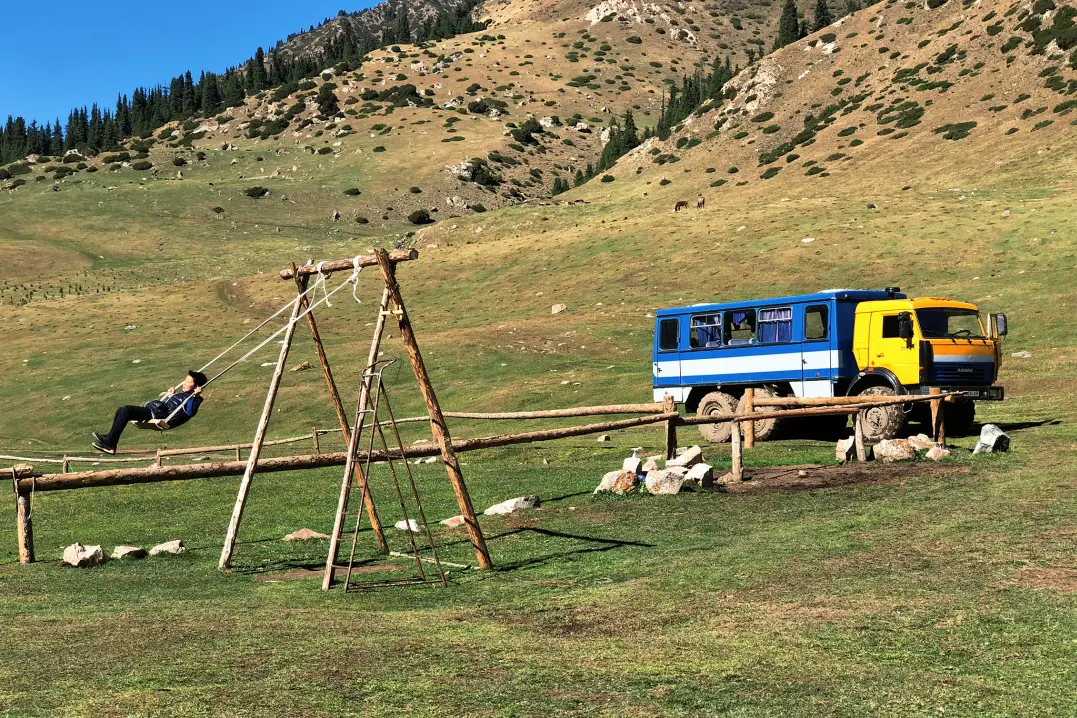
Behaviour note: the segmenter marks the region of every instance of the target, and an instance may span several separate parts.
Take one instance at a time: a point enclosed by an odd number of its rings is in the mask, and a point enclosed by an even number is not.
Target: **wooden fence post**
[[[677,433],[677,422],[673,418],[665,422],[665,454],[667,460],[675,458],[678,444]],[[667,393],[664,397],[664,413],[671,413],[676,411],[676,405],[672,397]]]
[[[740,421],[734,420],[731,425],[731,452],[732,464],[731,471],[734,482],[742,482],[743,476],[741,433]]]
[[[864,411],[862,410],[854,415],[853,424],[854,422],[854,440],[857,457],[858,462],[867,462],[866,450],[864,442],[863,423]]]
[[[315,425],[312,429],[312,434],[313,452],[316,457],[320,456],[320,448],[318,432]]]
[[[19,558],[20,564],[27,564],[35,562],[35,558],[31,508],[32,497],[30,492],[20,490],[18,480],[20,473],[31,473],[33,468],[25,465],[18,465],[11,469],[16,501],[16,524]]]
[[[445,418],[439,404],[420,352],[416,337],[401,295],[394,268],[386,251],[380,248],[374,251],[391,301],[397,315],[401,339],[408,354],[421,392],[428,410],[433,438],[439,446],[443,460],[480,567],[487,569],[492,568],[492,562],[467,489],[451,439]]]
[[[750,449],[754,448],[755,436],[754,421],[745,422],[744,431],[744,449]],[[743,401],[743,411],[750,414],[754,412],[754,388],[748,387],[744,390]]]
[[[933,437],[934,441],[945,447],[946,436],[945,438],[944,415],[945,411],[942,399],[934,399],[930,401]],[[928,392],[933,396],[942,394],[941,388],[933,387]]]

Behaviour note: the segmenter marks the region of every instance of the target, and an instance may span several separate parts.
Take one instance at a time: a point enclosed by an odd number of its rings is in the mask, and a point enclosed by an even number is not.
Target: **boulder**
[[[83,546],[77,542],[65,548],[63,555],[63,561],[72,566],[83,568],[87,568],[99,566],[105,562],[106,558],[101,546]]]
[[[945,457],[950,456],[951,452],[941,446],[937,445],[926,451],[925,457],[933,461],[938,461]]]
[[[1027,359],[1032,357],[1031,353],[1026,350],[1019,351],[1010,353],[1012,357],[1017,358]]]
[[[911,447],[915,450],[920,451],[929,450],[937,444],[933,440],[926,435],[921,433],[910,437],[907,440]]]
[[[665,471],[677,477],[682,478],[686,477],[689,471],[689,468],[681,466],[667,466]]]
[[[674,458],[666,461],[666,468],[677,467],[683,467],[688,468],[702,461],[702,451],[700,446],[696,445],[689,448]]]
[[[110,557],[112,559],[137,559],[147,557],[147,551],[143,548],[131,546],[116,546],[113,551]]]
[[[551,314],[559,314],[565,312],[567,309],[567,305],[559,303],[551,306]]]
[[[536,495],[529,495],[510,499],[500,503],[491,506],[484,511],[484,515],[507,515],[523,509],[531,509],[540,505],[540,498]]]
[[[442,525],[450,528],[454,528],[462,526],[465,524],[465,518],[461,515],[457,515],[438,522]]]
[[[157,545],[151,548],[149,552],[150,556],[155,556],[164,553],[177,555],[186,551],[182,540],[177,539]]]
[[[593,493],[609,492],[621,495],[638,489],[640,482],[635,472],[622,470],[607,473]]]
[[[1010,437],[994,424],[987,424],[982,427],[979,440],[973,451],[974,454],[985,453],[1004,453],[1009,451],[1011,441]]]
[[[301,363],[294,366],[289,370],[292,372],[299,372],[309,370],[313,367],[309,361],[305,361]]]
[[[607,442],[611,442],[612,440],[611,436],[607,434],[604,434],[597,437],[596,441],[602,443]]]
[[[394,528],[403,531],[410,531],[413,533],[419,533],[421,529],[417,521],[413,519],[409,519],[406,521],[402,520],[395,523]]]
[[[638,474],[642,473],[642,469],[643,463],[641,459],[637,457],[627,457],[622,464],[622,471],[626,472],[630,472],[634,474]]]
[[[648,492],[652,494],[678,494],[681,490],[686,480],[671,471],[657,470],[649,472],[646,476],[645,483]]]
[[[660,455],[654,455],[656,456],[647,457],[641,469],[643,473],[645,473],[659,469],[658,460],[664,457]]]
[[[314,531],[308,528],[302,528],[283,537],[283,540],[288,542],[295,541],[302,541],[316,539],[330,539],[329,535]]]
[[[856,454],[856,450],[855,437],[849,437],[845,439],[838,440],[835,450],[835,459],[839,464],[843,464],[855,458]]]
[[[702,488],[708,488],[712,487],[714,482],[713,473],[713,467],[704,463],[697,463],[688,470],[684,477],[685,484]]]
[[[908,440],[900,439],[884,439],[873,447],[873,454],[875,459],[890,462],[902,460],[914,459],[916,455],[914,449]]]

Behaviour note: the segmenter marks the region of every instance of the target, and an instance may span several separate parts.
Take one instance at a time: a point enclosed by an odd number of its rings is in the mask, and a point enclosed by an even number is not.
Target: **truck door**
[[[894,373],[902,385],[916,385],[919,380],[919,362],[918,339],[914,337],[910,343],[900,337],[900,311],[872,313],[870,343],[868,354],[868,366],[884,368]]]
[[[679,358],[681,323],[678,317],[663,317],[658,320],[656,330],[656,338],[652,369],[656,401],[660,401],[664,389],[668,387],[670,393],[676,400],[681,401],[679,388],[682,384]]]
[[[831,338],[832,336],[830,307],[824,303],[805,307],[804,312],[804,340],[801,346],[803,397],[828,397],[833,395]]]

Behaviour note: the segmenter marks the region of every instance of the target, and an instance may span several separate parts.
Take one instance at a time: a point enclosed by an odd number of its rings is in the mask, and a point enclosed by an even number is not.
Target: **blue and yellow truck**
[[[909,298],[895,286],[882,290],[833,289],[813,294],[663,309],[656,312],[652,374],[655,401],[662,401],[668,395],[688,411],[703,415],[736,411],[746,388],[752,387],[756,396],[832,397],[837,396],[927,394],[933,388],[965,392],[965,399],[947,406],[946,423],[951,432],[968,430],[975,420],[975,400],[1003,400],[1004,387],[996,385],[1001,358],[1001,342],[1008,332],[1005,314],[982,315],[974,304],[942,298]],[[865,436],[870,440],[892,438],[904,429],[909,414],[925,405],[876,407],[865,413]],[[728,423],[700,426],[704,439],[716,442],[727,440],[731,431]],[[775,429],[776,420],[756,422],[756,438],[765,438]]]

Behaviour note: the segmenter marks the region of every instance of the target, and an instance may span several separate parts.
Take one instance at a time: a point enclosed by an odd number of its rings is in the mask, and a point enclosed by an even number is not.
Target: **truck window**
[[[755,343],[756,325],[755,309],[725,311],[724,318],[724,338],[726,345],[731,346],[747,345]]]
[[[958,308],[939,308],[916,309],[916,315],[924,338],[970,338],[981,339],[985,337],[978,311]]]
[[[827,338],[828,326],[828,305],[813,305],[806,308],[805,317],[805,340],[821,340]]]
[[[691,318],[690,344],[691,348],[719,347],[721,343],[721,316],[719,312],[710,314],[696,315]]]
[[[792,308],[775,308],[761,309],[758,316],[759,332],[759,342],[764,343],[782,343],[792,341]]]
[[[885,315],[882,320],[882,338],[900,338],[900,328],[899,315]]]
[[[678,347],[678,334],[679,322],[677,318],[661,319],[659,325],[659,351],[676,351]]]

